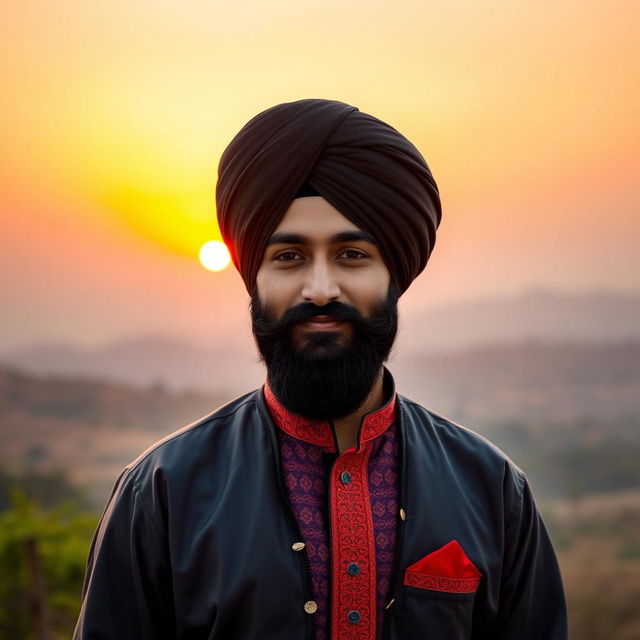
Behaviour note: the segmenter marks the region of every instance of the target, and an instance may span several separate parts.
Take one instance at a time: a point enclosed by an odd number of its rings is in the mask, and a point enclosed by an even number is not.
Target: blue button
[[[342,471],[340,478],[343,484],[346,485],[350,483],[351,481],[351,476],[348,472],[344,471],[343,473]]]
[[[353,624],[355,624],[359,622],[361,618],[361,617],[358,611],[353,610],[349,612],[348,617],[348,621]]]
[[[347,571],[349,575],[354,576],[359,574],[360,573],[360,569],[358,564],[354,562],[355,563],[350,563],[347,568]]]

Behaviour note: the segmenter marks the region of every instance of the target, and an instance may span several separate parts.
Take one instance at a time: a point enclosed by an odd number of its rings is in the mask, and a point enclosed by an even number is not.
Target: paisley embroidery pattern
[[[459,578],[447,578],[416,573],[406,571],[404,584],[424,589],[455,593],[472,593],[476,591],[480,582],[480,578],[465,579]]]
[[[369,459],[368,478],[375,539],[377,577],[377,639],[381,640],[383,627],[382,620],[389,596],[396,538],[396,526],[398,515],[398,481],[399,455],[395,424],[385,431],[383,435],[372,442],[372,452]]]
[[[282,470],[290,504],[297,520],[305,547],[310,566],[314,599],[317,605],[315,616],[316,622],[316,640],[325,640],[327,636],[328,611],[329,607],[328,598],[330,582],[330,556],[327,533],[328,524],[325,519],[327,496],[324,467],[322,456],[328,449],[297,440],[292,436],[279,430],[278,436],[282,460]]]
[[[302,441],[321,446],[330,447],[334,447],[334,440],[328,423],[324,422],[315,422],[300,415],[289,412],[275,397],[268,384],[264,384],[264,390],[265,398],[275,424],[281,429],[290,435]]]
[[[382,407],[376,411],[365,415],[361,428],[360,441],[361,445],[373,440],[383,433],[394,420],[396,396],[394,393],[391,399]]]
[[[331,638],[337,640],[369,640],[376,637],[376,576],[374,530],[368,483],[367,470],[371,444],[365,444],[361,452],[349,451],[343,453],[334,464],[330,482],[331,504],[332,560],[332,629]],[[340,479],[343,472],[349,473],[351,480],[346,486]],[[358,567],[357,575],[349,575],[348,568],[351,564]],[[350,621],[351,612],[357,612],[358,620],[355,624]]]

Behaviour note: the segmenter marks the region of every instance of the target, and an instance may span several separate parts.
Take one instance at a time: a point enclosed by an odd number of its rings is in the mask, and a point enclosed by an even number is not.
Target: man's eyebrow
[[[266,244],[269,246],[276,244],[305,244],[308,242],[308,238],[304,235],[288,232],[278,232],[273,234]]]
[[[329,244],[333,244],[345,242],[360,241],[364,241],[377,246],[375,239],[367,232],[360,230],[351,230],[337,233],[329,239]],[[289,232],[278,232],[273,234],[267,243],[267,246],[278,244],[307,244],[311,241],[308,237],[301,234]]]
[[[361,230],[353,230],[339,233],[333,236],[330,240],[331,244],[337,243],[357,241],[364,241],[374,245],[378,245],[373,236],[366,232]]]

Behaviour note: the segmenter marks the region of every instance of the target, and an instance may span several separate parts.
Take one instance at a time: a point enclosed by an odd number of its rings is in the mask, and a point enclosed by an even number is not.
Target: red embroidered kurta
[[[264,391],[268,407],[277,427],[284,479],[291,506],[299,525],[310,566],[315,600],[310,607],[316,617],[316,640],[345,640],[381,638],[384,609],[388,602],[398,515],[398,452],[395,422],[395,391],[391,390],[390,397],[384,406],[363,418],[357,445],[339,454],[332,426],[326,422],[315,422],[290,412],[280,404],[266,383]]]

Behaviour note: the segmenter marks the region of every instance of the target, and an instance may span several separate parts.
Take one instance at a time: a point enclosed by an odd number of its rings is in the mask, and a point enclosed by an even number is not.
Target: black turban
[[[277,105],[256,115],[235,135],[220,159],[216,192],[218,222],[224,240],[251,295],[267,243],[292,201],[306,183],[359,228],[370,233],[376,241],[393,280],[402,294],[425,266],[435,243],[436,230],[441,218],[441,206],[437,186],[423,157],[411,142],[390,125],[345,103],[321,99],[307,99]]]

